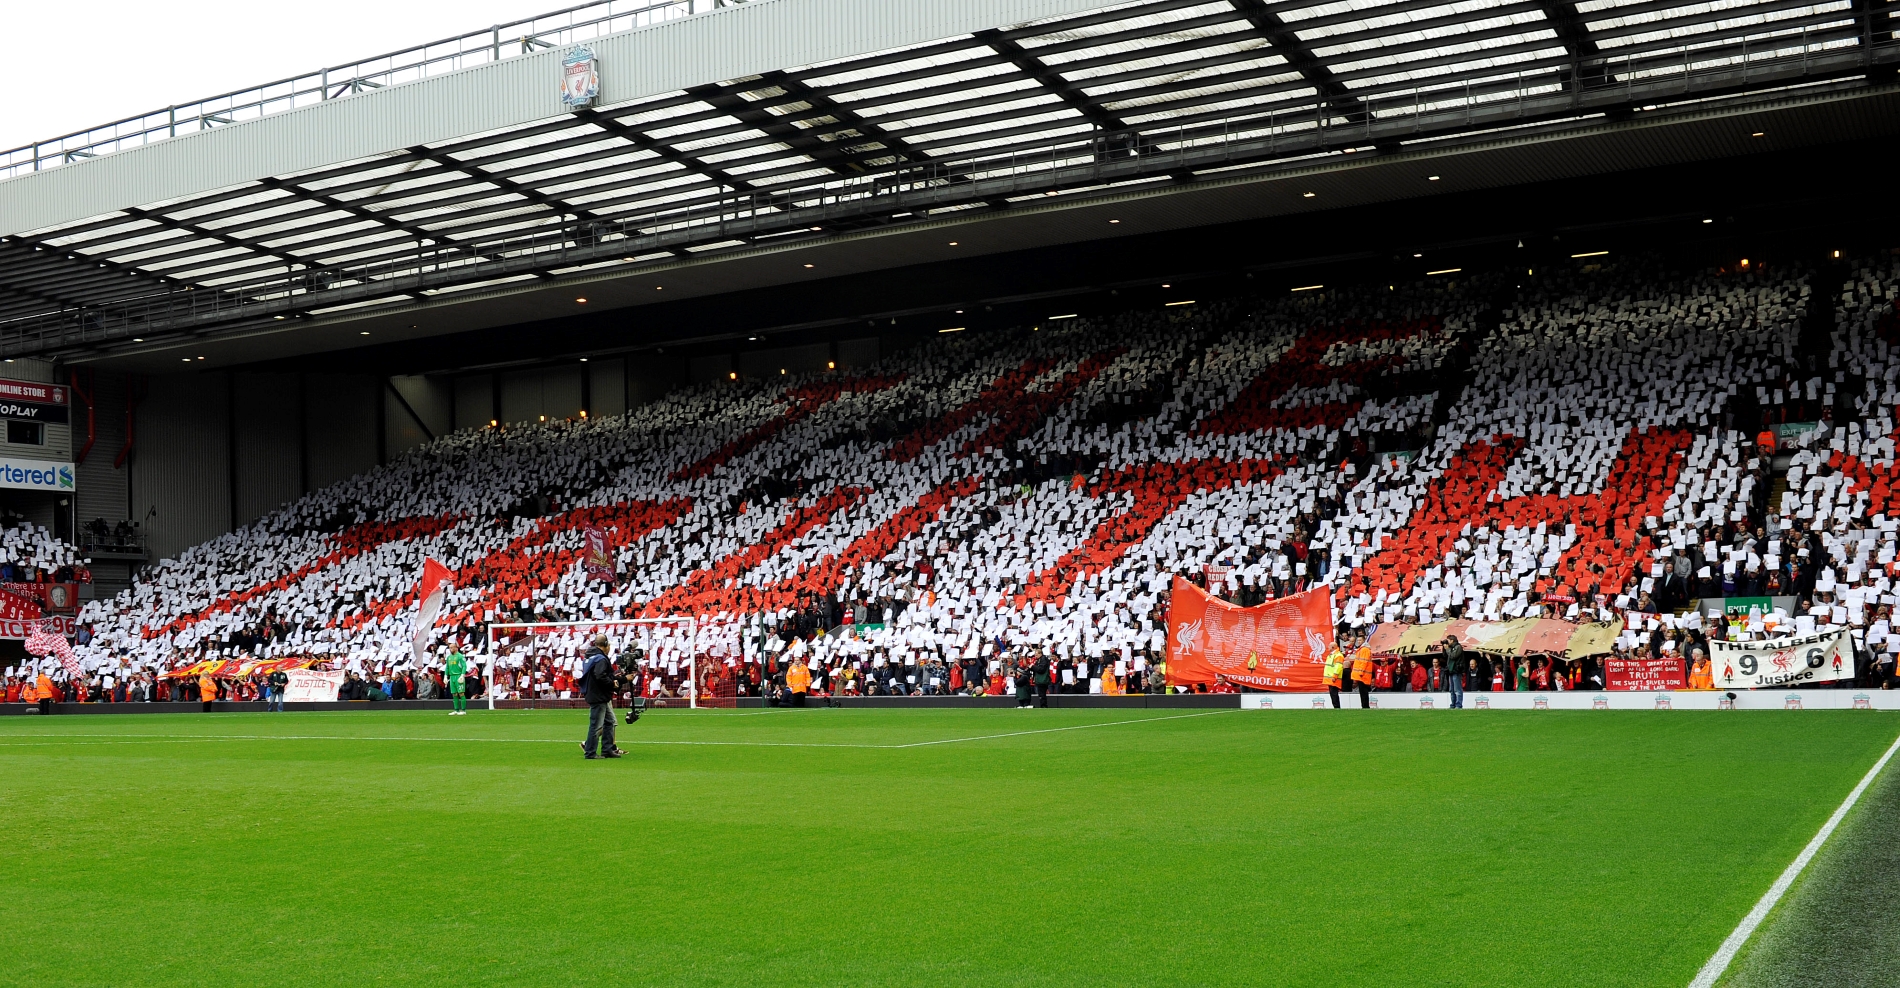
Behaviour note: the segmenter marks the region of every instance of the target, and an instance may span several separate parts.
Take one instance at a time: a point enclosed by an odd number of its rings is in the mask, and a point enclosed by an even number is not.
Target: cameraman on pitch
[[[596,636],[586,655],[579,685],[589,706],[589,731],[581,746],[586,759],[623,757],[615,742],[615,727],[611,702],[614,688],[615,671],[613,661],[608,657],[609,639],[604,633]]]
[[[644,693],[644,651],[630,644],[623,651],[616,661],[615,694],[627,694],[628,704],[625,722],[630,725],[636,722],[640,717],[641,698]]]

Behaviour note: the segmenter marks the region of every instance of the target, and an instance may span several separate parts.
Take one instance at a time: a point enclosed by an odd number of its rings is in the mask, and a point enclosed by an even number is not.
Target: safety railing
[[[684,16],[714,7],[716,0],[596,0],[592,2],[389,53],[115,121],[0,153],[0,180],[154,142],[550,48],[559,47]]]

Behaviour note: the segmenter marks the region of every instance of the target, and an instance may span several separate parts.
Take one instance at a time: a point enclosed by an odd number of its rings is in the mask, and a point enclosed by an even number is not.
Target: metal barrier
[[[691,15],[696,9],[695,0],[598,0],[588,3],[365,59],[123,119],[0,153],[0,180],[62,164],[389,86]],[[709,8],[708,0],[698,0],[697,8]]]

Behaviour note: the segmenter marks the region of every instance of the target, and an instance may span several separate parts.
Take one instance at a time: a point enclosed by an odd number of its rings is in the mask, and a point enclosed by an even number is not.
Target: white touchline
[[[1900,748],[1900,737],[1894,742],[1851,792],[1792,863],[1786,869],[1701,969],[1690,984],[1690,988],[1712,988],[1724,973],[1740,949],[1768,915],[1864,793]]]
[[[135,740],[50,740],[45,737],[26,741],[0,740],[0,747],[120,743],[127,744],[190,741],[268,741],[301,740],[323,741],[466,742],[576,744],[574,738],[558,739],[472,737],[265,735],[75,734],[60,734],[60,738],[113,739],[139,739]],[[1189,714],[1171,715],[976,736],[897,744],[862,744],[835,742],[767,742],[743,741],[652,740],[628,739],[618,743],[657,746],[713,746],[847,748],[892,750],[1059,732],[1206,716],[1233,711],[1222,709]]]

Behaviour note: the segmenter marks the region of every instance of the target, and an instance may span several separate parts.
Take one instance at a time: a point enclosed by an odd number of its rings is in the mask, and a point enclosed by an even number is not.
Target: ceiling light
[[[1421,258],[1423,253],[1414,253],[1412,256],[1415,258]]]
[[[811,263],[807,263],[802,266],[807,269],[812,269],[816,266]]]
[[[1307,291],[1322,289],[1324,286],[1320,284],[1313,284],[1315,285],[1300,286],[1292,288],[1291,291]]]
[[[1751,136],[1756,137],[1760,137],[1764,136],[1764,132],[1758,132],[1753,132]]]
[[[579,358],[579,362],[588,362],[588,358]]]
[[[1316,197],[1316,192],[1304,192],[1302,198],[1312,198]]]
[[[822,232],[824,227],[820,226],[814,226],[809,229],[813,232]]]
[[[580,297],[575,299],[577,304],[586,304],[588,300],[584,297]]]
[[[283,320],[287,318],[280,314],[273,317],[276,320]]]
[[[629,262],[635,261],[635,257],[626,257],[622,260]]]
[[[1183,300],[1185,301],[1172,302],[1163,304],[1166,307],[1173,307],[1190,305],[1195,304],[1195,300]]]
[[[191,362],[191,358],[186,357],[188,358],[181,358],[182,361],[187,363]]]
[[[1436,175],[1428,176],[1428,181],[1440,181],[1440,176]]]
[[[144,338],[133,338],[132,342],[141,343],[145,341]]]
[[[196,359],[200,361],[206,359],[202,356],[198,356]]]
[[[736,372],[729,372],[729,379],[736,381],[737,377]]]
[[[1167,288],[1171,288],[1171,284],[1167,283],[1163,283],[1160,287]]]
[[[963,314],[965,310],[958,309],[960,310],[954,310],[956,315],[957,314]]]
[[[1051,321],[1056,320],[1063,320],[1077,318],[1079,314],[1075,314],[1067,314],[1053,315],[1046,318]]]
[[[751,336],[747,338],[750,341],[756,341],[761,338],[757,336]]]
[[[951,333],[964,331],[967,327],[953,327],[938,330],[941,333]]]
[[[948,246],[954,247],[959,246],[959,242],[953,241],[949,242]]]
[[[781,368],[781,375],[783,376],[787,374],[787,370],[785,368]]]
[[[1588,257],[1603,256],[1608,254],[1608,250],[1600,250],[1598,251],[1576,253],[1571,255],[1572,258],[1583,258]]]
[[[362,331],[358,334],[361,336],[367,336],[371,335],[369,331]]]
[[[836,361],[828,361],[828,369],[836,369]]]
[[[1706,218],[1701,221],[1704,224],[1712,224],[1714,219],[1710,218]]]
[[[1108,221],[1110,225],[1116,225],[1121,223],[1121,220],[1117,219],[1112,219]]]
[[[663,286],[656,286],[654,290],[659,291],[663,290]]]
[[[1460,272],[1463,268],[1449,268],[1425,272],[1429,276],[1433,276]]]

